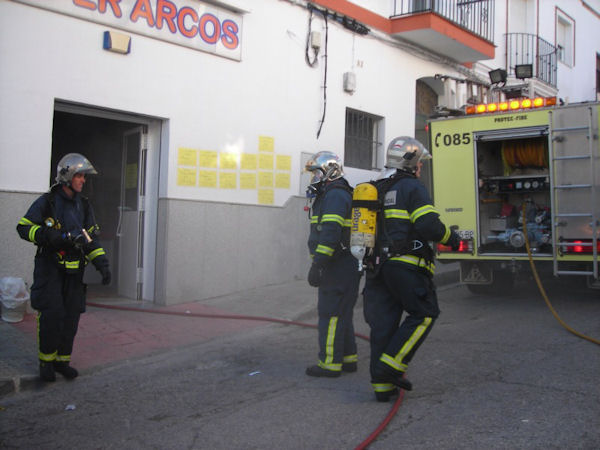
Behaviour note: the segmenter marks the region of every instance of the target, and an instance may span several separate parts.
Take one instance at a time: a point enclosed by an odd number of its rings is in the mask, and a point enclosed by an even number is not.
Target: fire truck
[[[600,288],[598,257],[600,250],[600,160],[599,137],[600,103],[585,103],[557,106],[555,98],[528,98],[467,107],[464,116],[431,119],[428,124],[430,147],[433,155],[433,196],[436,209],[444,222],[457,230],[461,238],[460,248],[456,252],[442,245],[437,246],[437,262],[460,262],[460,280],[473,292],[480,293],[505,291],[512,287],[517,275],[527,272],[531,257],[538,271],[556,276],[580,275],[585,278],[589,287]]]

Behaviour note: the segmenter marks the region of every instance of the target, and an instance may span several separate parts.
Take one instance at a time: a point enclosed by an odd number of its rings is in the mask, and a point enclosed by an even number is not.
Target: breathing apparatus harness
[[[363,264],[359,264],[359,270],[364,266],[369,276],[376,277],[384,262],[393,257],[405,255],[412,255],[424,260],[428,265],[434,262],[434,255],[433,251],[427,242],[423,242],[416,234],[412,223],[405,240],[392,240],[389,235],[385,225],[385,217],[383,213],[385,204],[385,197],[387,193],[398,181],[408,178],[415,178],[414,174],[398,169],[395,174],[383,179],[369,182],[377,189],[377,200],[353,200],[353,208],[365,208],[376,212],[376,230],[378,230],[378,234],[385,236],[385,243],[380,239],[376,240],[377,244],[371,249],[367,251],[364,257]]]

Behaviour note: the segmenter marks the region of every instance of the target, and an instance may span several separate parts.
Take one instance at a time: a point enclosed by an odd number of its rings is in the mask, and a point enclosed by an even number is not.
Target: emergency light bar
[[[466,111],[465,111],[467,115],[487,113],[493,113],[515,111],[520,110],[537,108],[556,105],[556,97],[537,97],[533,99],[526,98],[486,104],[482,104],[467,106]]]

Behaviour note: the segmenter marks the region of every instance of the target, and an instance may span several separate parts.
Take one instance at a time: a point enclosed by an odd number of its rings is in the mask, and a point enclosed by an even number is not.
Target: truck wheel
[[[493,273],[493,281],[489,284],[466,284],[468,290],[472,293],[482,295],[496,294],[503,295],[511,293],[514,287],[515,277],[511,272],[504,270],[495,270]]]

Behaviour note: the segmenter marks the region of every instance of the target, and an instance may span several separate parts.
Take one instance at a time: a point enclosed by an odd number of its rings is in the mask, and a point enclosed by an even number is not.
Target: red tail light
[[[581,240],[574,240],[569,242],[565,242],[561,243],[561,247],[563,252],[569,254],[593,254],[593,241],[590,239],[583,239]],[[600,241],[597,241],[597,252],[600,253]]]
[[[470,239],[466,240],[462,240],[460,241],[458,250],[453,253],[473,253],[473,241]],[[454,252],[449,246],[438,243],[437,248],[438,253],[443,253]]]

